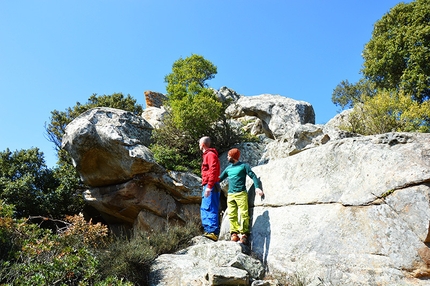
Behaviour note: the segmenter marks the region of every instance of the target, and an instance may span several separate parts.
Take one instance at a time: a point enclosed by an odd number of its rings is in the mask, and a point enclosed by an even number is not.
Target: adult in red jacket
[[[220,230],[219,223],[219,213],[220,193],[221,189],[219,184],[220,166],[218,155],[218,153],[215,148],[210,147],[211,142],[209,137],[202,137],[199,141],[199,147],[203,154],[203,161],[201,167],[202,184],[203,188],[202,192],[201,213],[201,219],[204,232],[204,236],[217,242]]]

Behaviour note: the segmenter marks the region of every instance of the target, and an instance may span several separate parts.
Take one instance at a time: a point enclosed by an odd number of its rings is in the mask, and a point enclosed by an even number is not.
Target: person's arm
[[[221,182],[228,177],[228,175],[226,171],[226,169],[224,169],[224,170],[221,174],[219,178],[219,182]]]
[[[219,174],[216,169],[218,165],[217,162],[218,159],[216,154],[212,152],[209,152],[208,156],[207,154],[208,173],[209,174],[208,176],[207,189],[213,190],[212,189],[217,181],[218,183],[219,178],[218,178],[217,174]]]
[[[245,167],[247,175],[253,180],[255,188],[255,192],[260,196],[263,196],[264,194],[260,187],[259,181],[256,175],[251,169],[247,163],[245,166]]]

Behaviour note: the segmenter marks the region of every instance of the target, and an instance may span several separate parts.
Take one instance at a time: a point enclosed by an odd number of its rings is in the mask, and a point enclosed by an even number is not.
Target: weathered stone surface
[[[163,106],[159,108],[157,107],[149,107],[144,110],[142,114],[142,118],[148,122],[153,128],[159,128],[163,126],[163,120],[167,112],[164,108]]]
[[[194,286],[210,285],[208,279],[209,264],[203,263],[199,258],[186,255],[164,254],[156,259],[152,265],[149,276],[149,281],[148,285],[153,286],[187,285]]]
[[[224,86],[217,90],[213,90],[215,94],[219,101],[224,102],[228,101],[230,102],[234,102],[238,100],[242,96],[236,93],[234,90]]]
[[[156,92],[150,91],[146,91],[144,92],[146,103],[146,108],[142,114],[142,118],[148,122],[153,128],[159,128],[163,126],[163,120],[167,112],[163,106],[164,102],[167,98],[164,94]]]
[[[312,285],[319,285],[319,278],[333,285],[426,285],[430,276],[430,236],[429,232],[430,214],[430,134],[392,133],[366,137],[339,131],[337,124],[316,125],[308,123],[306,112],[296,111],[293,103],[286,114],[282,109],[288,104],[276,96],[261,95],[258,100],[239,97],[231,109],[233,116],[256,116],[267,134],[275,139],[265,139],[258,143],[246,143],[238,146],[242,151],[242,160],[249,163],[261,181],[265,198],[255,197],[251,179],[247,179],[252,219],[251,250],[270,274],[282,277],[297,273],[313,280]],[[127,225],[154,231],[160,231],[167,220],[181,222],[198,218],[201,190],[199,177],[186,173],[168,172],[154,162],[146,147],[152,126],[142,119],[109,109],[103,110],[97,109],[79,117],[67,127],[63,146],[71,153],[78,171],[91,188],[85,193],[86,200],[107,216]],[[251,281],[260,275],[246,263],[239,264],[243,249],[237,249],[238,243],[218,241],[205,243],[204,238],[201,243],[174,255],[160,256],[154,264],[151,273],[152,285],[209,285],[210,269],[216,267],[246,269]],[[221,239],[228,239],[228,222],[223,220]],[[222,170],[226,165],[226,154],[221,154]],[[297,104],[307,110],[307,104]]]
[[[264,277],[265,271],[263,266],[260,261],[242,253],[240,253],[227,265],[229,266],[245,270],[249,273],[251,277],[259,279],[261,279]]]
[[[155,261],[151,267],[149,280],[151,285],[249,285],[250,279],[256,279],[264,274],[264,271],[261,262],[242,253],[242,247],[237,243],[228,241],[208,242],[209,240],[205,238],[201,238],[193,245],[186,249],[175,254],[167,254],[159,256]]]
[[[94,108],[83,113],[74,120],[66,127],[65,134],[62,141],[62,146],[72,157],[74,166],[80,175],[83,182],[88,185],[93,187],[104,186],[124,182],[133,177],[133,175],[150,171],[161,168],[155,162],[151,152],[146,146],[150,145],[150,140],[152,128],[144,119],[129,112],[117,109],[109,108]]]
[[[357,205],[368,204],[380,197],[386,192],[415,184],[426,180],[430,172],[428,158],[430,139],[429,134],[396,133],[390,133],[382,135],[353,138],[330,142],[318,148],[313,148],[290,157],[272,161],[266,165],[256,167],[255,172],[260,176],[263,183],[268,192],[274,192],[263,202],[272,205],[285,205],[317,202],[322,203],[338,202],[344,205]],[[278,191],[280,186],[283,191]],[[272,177],[264,177],[268,175]]]
[[[128,112],[110,108],[96,108],[82,114],[67,126],[62,146],[69,152],[84,183],[91,187],[84,194],[84,198],[89,204],[97,209],[107,222],[154,231],[163,229],[167,222],[184,223],[199,217],[199,206],[201,198],[201,178],[190,173],[169,172],[154,162],[152,154],[146,146],[150,143],[150,133],[152,129],[145,120]]]
[[[232,285],[236,286],[243,285],[249,285],[249,277],[248,273],[244,270],[232,267],[214,267],[209,270],[209,281],[210,285]]]
[[[251,167],[259,165],[262,157],[265,151],[266,143],[264,142],[245,142],[233,146],[230,148],[237,148],[241,150],[240,160],[249,164]],[[230,164],[227,160],[228,151],[219,154],[220,164],[221,171],[223,170]]]
[[[344,139],[342,138],[359,137],[359,135],[344,131],[331,126],[321,125],[316,125],[308,123],[301,125],[296,125],[286,131],[284,135],[280,136],[277,140],[273,140],[266,145],[265,151],[260,160],[260,165],[275,159],[285,158],[311,148],[317,147],[325,144],[330,141]]]
[[[241,97],[226,109],[226,114],[233,118],[242,117],[246,115],[251,116],[256,116],[261,120],[263,128],[267,137],[275,139],[282,135],[293,126],[298,124],[315,123],[315,114],[312,105],[306,102],[296,100],[278,95],[262,94],[264,95]]]
[[[105,187],[91,188],[84,192],[84,197],[86,201],[100,212],[116,218],[116,220],[130,227],[134,226],[139,229],[143,229],[153,231],[161,231],[168,221],[173,224],[174,222],[183,223],[198,218],[200,214],[200,206],[201,193],[200,189],[201,179],[189,173],[181,175],[176,172],[171,174],[158,172],[135,175],[133,179],[125,183]],[[184,185],[181,180],[188,182],[188,185]]]
[[[350,113],[352,112],[352,109],[347,109],[338,114],[327,122],[325,125],[334,128],[339,128],[343,126],[348,126],[349,124],[348,122]]]
[[[157,92],[149,91],[145,91],[144,93],[146,102],[146,106],[147,108],[151,107],[160,108],[163,106],[163,100],[164,102],[167,98],[164,94]]]
[[[271,161],[265,165],[254,167],[254,171],[261,179],[265,195],[264,199],[256,198],[250,188],[253,209],[252,249],[272,273],[303,273],[312,278],[319,277],[336,285],[426,285],[425,280],[416,279],[430,277],[427,258],[430,214],[430,134],[390,133],[376,136],[349,138],[331,142],[287,158]]]

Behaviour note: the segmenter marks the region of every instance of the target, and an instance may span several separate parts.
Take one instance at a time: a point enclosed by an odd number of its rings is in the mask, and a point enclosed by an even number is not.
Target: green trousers
[[[249,234],[249,222],[248,199],[248,195],[246,191],[244,191],[237,193],[229,193],[227,199],[228,216],[230,224],[230,232],[233,233]]]

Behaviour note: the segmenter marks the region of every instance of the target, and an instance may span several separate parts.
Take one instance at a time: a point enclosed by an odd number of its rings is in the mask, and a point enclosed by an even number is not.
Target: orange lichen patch
[[[154,92],[150,91],[146,91],[144,92],[146,103],[146,107],[155,107],[160,108],[163,104],[163,102],[166,98],[166,96],[161,93]]]

